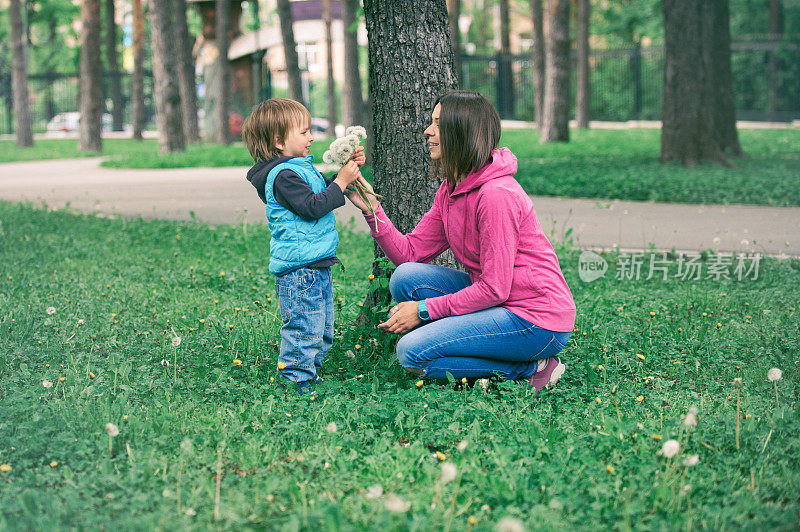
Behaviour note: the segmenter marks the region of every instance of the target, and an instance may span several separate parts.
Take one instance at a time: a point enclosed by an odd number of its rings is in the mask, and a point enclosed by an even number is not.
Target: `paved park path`
[[[137,170],[104,168],[99,165],[103,158],[85,158],[0,164],[0,199],[10,201],[28,201],[53,208],[70,207],[81,211],[134,217],[190,220],[193,212],[197,220],[213,224],[249,222],[264,223],[264,207],[245,177],[246,167]],[[652,245],[659,249],[676,249],[680,251],[698,251],[711,248],[723,252],[747,251],[773,255],[800,256],[800,207],[723,206],[561,198],[531,196],[538,216],[551,239],[560,241],[571,227],[571,239],[580,247],[609,249],[616,247],[626,251],[648,249]],[[359,212],[349,204],[335,211],[340,222],[354,218],[357,229],[368,230]]]

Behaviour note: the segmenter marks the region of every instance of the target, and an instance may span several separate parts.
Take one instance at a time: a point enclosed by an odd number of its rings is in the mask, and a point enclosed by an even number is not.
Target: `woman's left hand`
[[[422,322],[418,315],[418,301],[408,301],[399,303],[391,309],[389,318],[384,322],[378,325],[378,327],[389,332],[397,334],[403,334],[411,330]]]

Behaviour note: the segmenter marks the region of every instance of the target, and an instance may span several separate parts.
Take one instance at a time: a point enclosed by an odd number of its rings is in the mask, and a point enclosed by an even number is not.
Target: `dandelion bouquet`
[[[325,151],[323,155],[323,161],[328,164],[336,164],[343,167],[350,159],[355,150],[359,145],[362,139],[366,139],[366,129],[362,126],[350,126],[345,131],[345,135],[334,140],[330,145],[329,150]],[[370,191],[363,186],[359,181],[354,182],[356,192],[367,205],[369,210],[375,218],[375,230],[378,231],[377,225],[378,221],[385,223],[375,216],[375,210],[368,196],[369,195],[382,200],[382,196]]]

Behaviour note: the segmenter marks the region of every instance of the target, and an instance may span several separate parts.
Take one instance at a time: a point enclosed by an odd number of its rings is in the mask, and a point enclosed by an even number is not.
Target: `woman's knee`
[[[398,302],[408,301],[412,299],[412,293],[418,283],[419,273],[419,263],[410,262],[401,264],[396,268],[391,277],[389,286],[390,292],[394,300]]]
[[[409,333],[399,340],[396,346],[396,351],[399,364],[407,370],[413,372],[421,369],[418,360],[415,355],[416,351],[416,342],[413,341],[413,338],[409,338]]]

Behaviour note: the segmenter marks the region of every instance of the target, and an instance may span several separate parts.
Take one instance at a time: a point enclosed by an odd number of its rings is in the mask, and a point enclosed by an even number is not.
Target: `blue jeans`
[[[448,372],[457,379],[487,377],[494,375],[510,380],[529,377],[538,370],[538,361],[555,355],[565,347],[571,332],[554,332],[539,327],[500,307],[494,307],[464,315],[447,317],[425,323],[401,338],[397,345],[397,355],[401,366],[411,370],[422,370],[422,375],[430,378],[443,379]],[[415,301],[457,292],[471,284],[468,274],[449,268],[421,263],[403,263],[395,270],[390,281],[390,291],[396,302]]]
[[[313,382],[325,356],[332,346],[334,318],[331,267],[320,269],[302,268],[276,278],[275,285],[283,324],[280,331],[281,337],[280,351],[278,361],[287,365],[279,373],[293,383]]]

